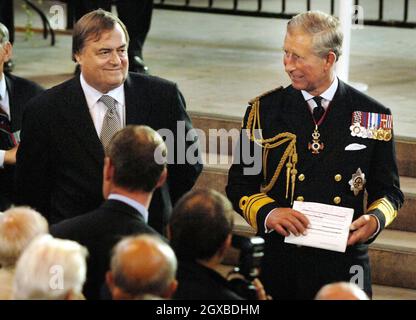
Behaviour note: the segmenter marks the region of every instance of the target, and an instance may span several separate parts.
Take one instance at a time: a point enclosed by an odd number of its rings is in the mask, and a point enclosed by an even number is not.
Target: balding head
[[[132,299],[149,294],[159,296],[165,298],[170,298],[176,288],[176,280],[175,280],[177,265],[176,257],[171,247],[155,236],[145,235],[130,237],[124,239],[116,245],[111,262],[111,270],[107,275],[107,282],[113,295],[113,299]]]
[[[326,285],[320,289],[315,298],[315,300],[369,300],[368,296],[367,296],[363,290],[354,283],[342,282],[335,283]]]
[[[38,235],[48,233],[48,224],[45,218],[37,212],[27,207],[14,207],[0,214],[0,266],[5,267],[14,267],[18,258],[30,242]]]

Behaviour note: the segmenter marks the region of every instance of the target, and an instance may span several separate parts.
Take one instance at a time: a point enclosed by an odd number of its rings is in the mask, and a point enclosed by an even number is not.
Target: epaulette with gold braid
[[[275,88],[271,90],[267,91],[264,93],[254,98],[249,101],[249,105],[251,105],[255,103],[255,102],[259,100],[263,97],[269,95],[269,94],[282,89],[284,88],[281,86],[279,87]]]
[[[282,132],[273,137],[267,138],[263,138],[262,133],[262,127],[260,119],[260,99],[265,96],[273,92],[283,89],[283,87],[278,87],[263,94],[255,98],[250,101],[251,107],[245,128],[244,128],[249,139],[263,148],[263,170],[264,182],[261,188],[262,193],[266,193],[272,189],[276,182],[284,166],[286,166],[286,198],[288,198],[289,192],[289,187],[291,184],[291,203],[293,203],[293,198],[297,171],[296,169],[296,165],[298,161],[298,155],[296,151],[296,135],[289,132]],[[267,162],[269,151],[282,145],[286,146],[283,155],[278,164],[274,174],[269,182],[266,182],[267,172]]]

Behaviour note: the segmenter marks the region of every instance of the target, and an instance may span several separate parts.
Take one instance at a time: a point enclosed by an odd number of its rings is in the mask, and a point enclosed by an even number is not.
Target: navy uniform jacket
[[[282,142],[279,146],[269,149],[263,170],[258,175],[245,175],[243,170],[249,165],[235,163],[231,167],[226,191],[235,208],[266,240],[262,271],[262,280],[265,284],[267,292],[276,298],[313,298],[322,285],[335,281],[349,281],[355,274],[358,267],[363,271],[365,291],[371,296],[371,277],[367,250],[368,244],[358,244],[347,248],[345,253],[285,244],[282,236],[275,232],[265,234],[264,224],[267,214],[273,209],[279,207],[291,207],[292,200],[308,201],[353,208],[355,219],[367,212],[376,215],[380,222],[380,231],[393,220],[403,202],[403,195],[400,190],[398,172],[395,158],[394,139],[383,141],[352,136],[350,129],[353,111],[390,114],[390,110],[339,80],[338,88],[325,119],[319,128],[320,139],[324,144],[324,149],[318,154],[313,154],[308,148],[315,125],[310,110],[300,91],[290,86],[284,89],[280,88],[253,100],[246,113],[242,127],[262,129],[263,139],[270,139],[280,134],[278,141]],[[363,189],[356,196],[348,183],[359,168],[364,173],[366,181],[364,188],[369,196],[366,202]],[[352,151],[345,151],[346,146],[354,143],[364,145],[363,149]],[[287,163],[291,163],[297,171],[291,172],[287,180]],[[282,169],[276,181],[272,181],[280,162]],[[246,130],[242,130],[242,134],[246,134]]]

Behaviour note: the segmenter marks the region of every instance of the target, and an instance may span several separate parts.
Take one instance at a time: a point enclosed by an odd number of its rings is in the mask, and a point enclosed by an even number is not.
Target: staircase
[[[374,295],[373,299],[407,299],[416,300],[416,141],[396,136],[396,150],[402,191],[404,192],[406,200],[395,221],[386,229],[382,233],[370,247],[369,251],[372,267],[372,276]],[[237,118],[215,116],[193,112],[191,116],[195,128],[201,129],[208,138],[209,130],[223,128],[229,136],[228,140],[223,141],[223,150],[221,150],[219,138],[216,147],[211,145],[211,149],[206,148],[206,157],[214,161],[208,161],[195,187],[207,187],[212,188],[224,194],[227,181],[227,172],[231,163],[232,145],[236,140],[241,123],[241,119]],[[234,233],[252,236],[254,232],[241,216],[236,213]],[[237,263],[238,252],[233,249],[228,254],[220,271],[224,273]]]

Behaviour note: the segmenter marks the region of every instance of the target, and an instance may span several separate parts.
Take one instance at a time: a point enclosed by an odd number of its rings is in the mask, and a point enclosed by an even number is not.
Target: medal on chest
[[[315,128],[313,133],[312,134],[312,141],[308,143],[308,150],[311,150],[312,154],[317,154],[324,149],[324,143],[320,141],[320,136],[319,129],[318,125],[315,125]]]

